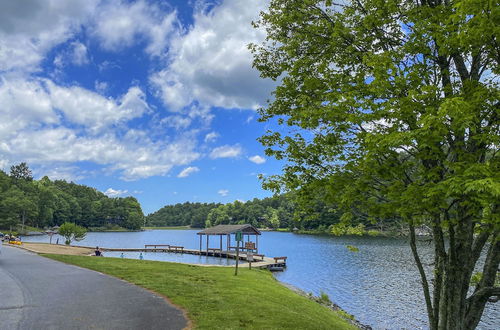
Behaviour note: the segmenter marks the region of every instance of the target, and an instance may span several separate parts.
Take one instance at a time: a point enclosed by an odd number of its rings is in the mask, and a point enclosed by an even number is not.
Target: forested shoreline
[[[105,228],[120,227],[132,230],[140,229],[144,222],[144,216],[140,204],[134,197],[116,198],[111,198],[94,188],[60,180],[51,181],[46,175],[39,180],[34,180],[31,171],[25,162],[18,165],[12,166],[9,175],[0,169],[0,229],[9,230],[25,226],[30,226],[38,228],[43,228],[57,226],[65,222],[71,222],[87,228]]]
[[[223,224],[251,224],[259,228],[266,228],[278,230],[293,230],[306,233],[361,234],[390,231],[394,231],[398,222],[385,220],[377,222],[372,219],[359,218],[354,221],[354,225],[346,227],[337,208],[322,201],[321,195],[310,204],[300,203],[301,197],[299,193],[289,193],[261,199],[257,198],[244,202],[238,200],[231,203],[196,203],[188,202],[165,206],[145,217],[137,199],[133,197],[111,198],[94,188],[62,180],[51,181],[47,176],[35,181],[26,162],[11,167],[10,174],[0,171],[0,229],[14,231],[29,226],[41,229],[60,225],[66,222],[71,222],[91,230],[139,230],[142,226],[159,227],[188,226],[192,228],[203,228]]]
[[[398,231],[397,222],[393,220],[377,221],[361,218],[357,219],[354,226],[345,226],[341,220],[340,212],[333,206],[318,201],[306,207],[297,204],[298,195],[289,193],[261,199],[256,198],[245,202],[237,201],[225,204],[217,203],[194,203],[188,202],[165,206],[157,211],[146,216],[145,225],[152,227],[187,226],[194,228],[203,228],[223,224],[250,224],[259,228],[268,228],[278,230],[292,230],[310,233],[355,234],[368,234],[378,232]]]

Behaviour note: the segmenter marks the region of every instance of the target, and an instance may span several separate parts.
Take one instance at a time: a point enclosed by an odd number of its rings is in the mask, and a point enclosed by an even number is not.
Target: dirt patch
[[[21,248],[37,253],[57,254],[68,255],[90,255],[94,253],[94,251],[92,248],[72,246],[60,245],[44,243],[23,243],[21,246],[15,246]]]

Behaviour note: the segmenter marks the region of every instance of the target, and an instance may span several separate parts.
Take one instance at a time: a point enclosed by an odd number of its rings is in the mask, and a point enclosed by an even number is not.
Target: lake
[[[330,299],[349,313],[354,315],[359,321],[376,329],[427,329],[427,320],[418,272],[415,266],[408,243],[405,239],[369,237],[341,237],[305,235],[283,232],[263,232],[259,240],[259,251],[269,257],[278,256],[287,256],[287,270],[275,273],[277,279],[318,296],[322,291],[329,295]],[[87,246],[98,246],[112,248],[140,248],[147,244],[165,244],[178,245],[193,249],[199,248],[199,239],[196,234],[197,230],[149,230],[140,232],[98,232],[88,233],[86,239],[73,244]],[[166,253],[146,253],[144,259],[191,263],[203,263],[225,265],[235,262],[231,260],[184,254]],[[478,329],[500,329],[500,308],[494,304],[488,304]],[[49,242],[48,236],[23,237],[23,241]],[[422,242],[419,248],[428,259],[431,255],[431,246]],[[352,252],[347,249],[347,245],[356,246],[360,252]],[[139,253],[125,255],[131,258],[139,258]],[[106,253],[107,256],[117,256],[121,253]],[[57,235],[51,241],[56,242]],[[64,242],[60,237],[59,242]]]

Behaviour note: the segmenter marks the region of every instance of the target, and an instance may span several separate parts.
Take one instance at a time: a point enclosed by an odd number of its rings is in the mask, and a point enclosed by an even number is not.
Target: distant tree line
[[[188,202],[165,206],[146,217],[146,225],[155,227],[166,226],[190,226],[194,228],[201,228],[224,224],[251,224],[260,228],[274,228],[308,230],[330,233],[335,225],[340,222],[340,214],[335,206],[325,204],[319,193],[316,199],[307,204],[298,204],[301,195],[289,193],[262,199],[254,199],[246,202],[236,201],[228,204],[214,203],[192,203]],[[368,228],[385,229],[373,223],[373,219],[358,218],[357,224],[361,223]],[[384,223],[385,227],[391,221]]]
[[[87,228],[94,227],[119,226],[128,229],[140,229],[144,222],[144,216],[140,204],[134,197],[116,198],[111,198],[93,188],[86,186],[59,180],[52,181],[46,176],[39,180],[34,180],[31,171],[25,162],[11,167],[10,175],[0,170],[0,228],[9,229],[21,225],[27,225],[40,228],[59,225],[65,222],[71,222]]]

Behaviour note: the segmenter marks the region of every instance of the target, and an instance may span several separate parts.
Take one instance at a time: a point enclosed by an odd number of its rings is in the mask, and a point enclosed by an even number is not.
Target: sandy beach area
[[[62,245],[51,244],[45,243],[23,243],[23,244],[19,246],[17,245],[11,245],[13,246],[37,253],[57,254],[68,255],[84,255],[86,256],[94,254],[94,249],[86,247],[82,247]]]

